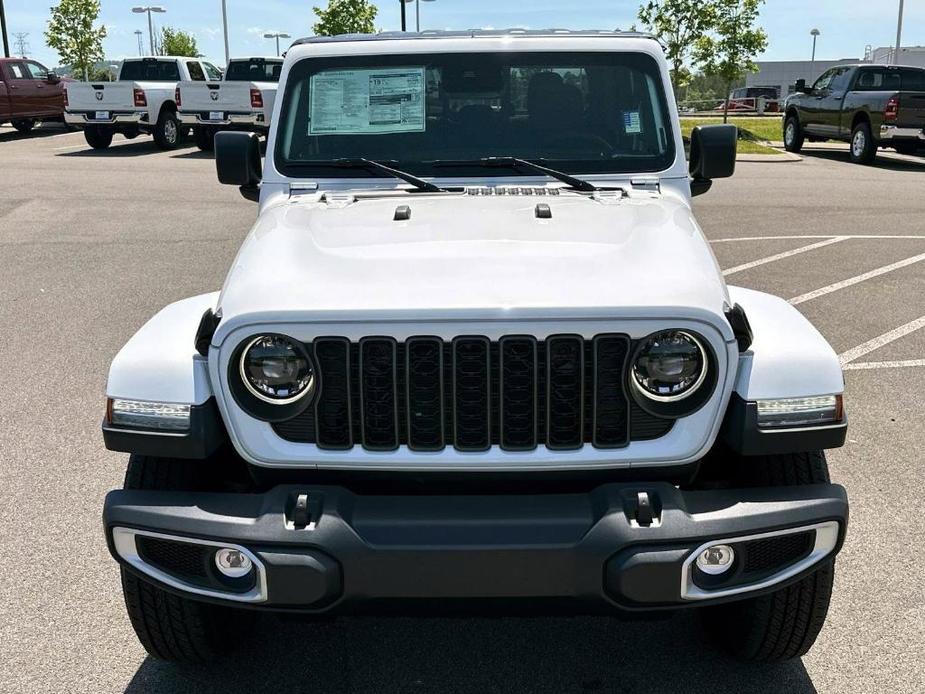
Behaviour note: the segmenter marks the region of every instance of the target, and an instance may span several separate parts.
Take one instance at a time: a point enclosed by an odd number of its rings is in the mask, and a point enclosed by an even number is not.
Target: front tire
[[[785,120],[783,137],[786,151],[796,153],[801,152],[804,142],[804,134],[798,118],[795,114],[791,114]]]
[[[110,129],[99,126],[89,126],[84,129],[84,134],[86,142],[94,149],[100,150],[108,148],[111,144],[115,133]]]
[[[228,653],[244,640],[254,621],[255,613],[191,600],[166,591],[151,582],[122,568],[122,584],[127,612],[137,637],[149,654],[163,660],[177,662],[203,662]],[[200,488],[204,461],[186,460],[131,455],[123,488],[130,489],[192,491]]]
[[[747,661],[778,662],[802,656],[812,647],[825,621],[831,596],[834,576],[834,559],[829,559],[818,566],[815,571],[798,582],[767,595],[704,609],[702,614],[707,630],[718,644],[737,658]],[[741,459],[744,484],[755,486],[789,486],[830,482],[824,452],[816,452],[768,456]]]
[[[850,157],[852,162],[866,165],[872,163],[876,156],[878,145],[871,132],[870,124],[864,120],[856,124],[852,132],[850,147]]]
[[[36,125],[36,121],[32,119],[24,119],[20,120],[15,120],[11,123],[14,128],[20,133],[25,134],[30,132]]]
[[[178,146],[180,138],[180,125],[175,112],[169,109],[163,109],[154,128],[153,134],[156,145],[163,150],[170,150],[174,149]]]

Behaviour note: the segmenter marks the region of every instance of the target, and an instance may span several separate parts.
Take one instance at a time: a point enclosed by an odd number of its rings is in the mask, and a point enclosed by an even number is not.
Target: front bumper
[[[189,493],[127,490],[109,492],[105,502],[104,524],[111,553],[125,568],[154,580],[167,590],[208,601],[276,609],[315,612],[360,612],[400,602],[471,605],[485,599],[508,603],[525,597],[533,611],[541,599],[567,603],[571,611],[659,609],[719,602],[765,593],[803,576],[840,549],[847,523],[848,505],[844,488],[834,484],[735,490],[683,491],[668,483],[603,485],[588,493],[473,496],[396,496],[358,495],[342,487],[278,486],[262,494]],[[693,561],[704,545],[720,541],[735,547],[740,563],[723,583],[699,581]],[[214,568],[214,552],[220,547],[235,547],[251,558],[255,569],[251,582],[227,587]],[[778,566],[768,563],[769,539],[781,536],[806,539],[806,548]],[[167,548],[165,565],[142,551],[149,541],[151,537]],[[755,541],[760,541],[764,573],[748,574]],[[650,522],[639,494],[646,493],[652,517]],[[171,564],[178,548],[188,561]]]
[[[64,120],[67,124],[80,126],[93,125],[139,125],[146,122],[145,114],[141,112],[112,113],[108,120],[98,119],[94,118],[96,112],[73,112],[65,111],[64,116]]]
[[[881,142],[896,141],[916,141],[925,144],[925,129],[921,128],[906,128],[893,125],[881,125],[879,138]]]
[[[178,112],[178,118],[181,124],[187,126],[205,126],[229,129],[241,128],[268,129],[263,112],[244,112],[238,113],[224,112],[224,118],[213,120],[208,112],[182,112]]]

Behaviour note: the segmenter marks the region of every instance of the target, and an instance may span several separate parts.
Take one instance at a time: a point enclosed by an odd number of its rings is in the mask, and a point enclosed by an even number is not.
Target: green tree
[[[88,80],[88,74],[93,65],[104,58],[102,40],[107,34],[105,24],[95,28],[94,23],[98,18],[100,11],[100,0],[60,0],[58,5],[50,8],[51,14],[44,35],[47,44],[58,52],[62,63],[71,66],[75,74],[83,75],[84,80]]]
[[[189,33],[169,27],[163,27],[158,41],[156,38],[156,43],[159,49],[160,55],[191,57],[197,58],[203,56],[198,50],[195,38]]]
[[[768,41],[766,32],[756,25],[763,0],[715,0],[715,21],[713,29],[709,34],[700,38],[693,51],[693,59],[703,66],[703,71],[706,75],[721,77],[726,87],[724,117],[724,123],[728,117],[728,97],[732,84],[750,72],[756,72],[758,67],[754,59],[766,49]]]
[[[327,36],[354,33],[372,33],[376,31],[374,24],[375,19],[378,13],[378,8],[368,0],[329,0],[327,9],[316,7],[312,8],[319,21],[313,25],[313,30],[316,35]]]
[[[691,73],[687,66],[692,47],[696,45],[714,25],[714,0],[651,0],[640,7],[637,18],[646,26],[648,31],[655,35],[665,48],[666,57],[671,67],[671,80],[677,96],[679,89],[690,82]]]

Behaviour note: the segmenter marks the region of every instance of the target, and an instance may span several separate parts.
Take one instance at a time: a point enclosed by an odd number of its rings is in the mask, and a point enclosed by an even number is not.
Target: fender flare
[[[740,354],[735,384],[721,433],[723,438],[732,449],[744,455],[781,454],[833,448],[843,445],[847,428],[847,418],[831,424],[801,428],[775,430],[759,429],[757,422],[757,400],[837,395],[844,394],[844,379],[840,363],[834,350],[820,333],[797,309],[781,298],[769,294],[733,286],[728,286],[730,299],[745,309],[754,337],[749,348]]]

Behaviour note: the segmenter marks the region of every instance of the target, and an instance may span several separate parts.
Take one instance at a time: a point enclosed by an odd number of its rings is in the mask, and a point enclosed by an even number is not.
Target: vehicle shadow
[[[171,158],[178,159],[214,159],[214,151],[204,151],[197,148],[190,151],[177,154],[173,154]]]
[[[163,151],[157,147],[152,138],[142,136],[137,141],[125,140],[116,140],[108,149],[92,149],[88,143],[86,149],[56,153],[57,157],[95,157],[104,158],[111,157],[116,158],[141,156],[159,153]],[[175,151],[181,150],[193,145],[182,142]]]
[[[902,155],[894,154],[889,150],[885,153],[880,153],[870,166],[874,168],[899,171],[925,171],[925,151],[920,155]],[[807,145],[800,151],[800,156],[822,159],[837,162],[841,162],[857,166],[850,161],[848,146],[846,145],[844,151],[827,148],[814,149],[811,145]]]
[[[71,132],[63,124],[57,123],[48,123],[37,126],[27,133],[21,133],[10,127],[6,127],[0,128],[0,143],[21,140],[41,138],[64,134]]]
[[[195,691],[199,694],[255,691],[384,694],[391,692],[517,693],[627,692],[816,692],[801,660],[775,665],[753,665],[736,662],[704,642],[697,615],[685,612],[660,621],[623,621],[602,617],[522,618],[347,618],[314,624],[283,621],[268,616],[259,624],[253,642],[241,646],[245,655],[207,665],[179,667],[147,657],[125,689],[126,693]]]

